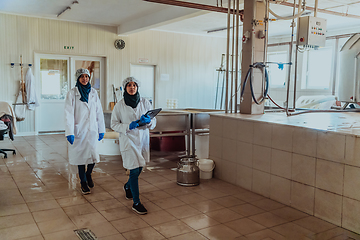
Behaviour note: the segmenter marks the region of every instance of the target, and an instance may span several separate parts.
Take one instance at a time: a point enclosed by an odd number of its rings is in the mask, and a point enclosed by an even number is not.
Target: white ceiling
[[[220,31],[209,33],[206,31],[218,29],[226,28],[226,14],[222,13],[203,11],[181,7],[170,6],[162,4],[147,2],[140,0],[78,0],[79,4],[73,4],[74,0],[0,0],[0,12],[14,14],[44,18],[103,25],[118,26],[118,35],[125,35],[134,32],[146,29],[154,29],[165,31],[211,36],[226,37],[226,31]],[[359,18],[351,18],[318,13],[318,17],[326,18],[328,31],[332,31],[337,29],[352,28],[358,28],[360,33],[360,0],[319,0],[319,8],[334,11],[345,14],[351,14],[359,16]],[[290,33],[290,20],[271,22],[268,35],[273,36],[282,35]],[[271,3],[270,7],[273,11],[282,16],[288,16],[292,14],[292,8],[287,6]],[[183,1],[215,6],[218,4],[228,2],[227,0],[184,0]],[[307,6],[314,7],[315,0],[306,0]],[[57,18],[58,14],[69,6],[72,9],[66,11]],[[309,15],[314,13],[308,11]],[[293,3],[293,0],[287,2]]]

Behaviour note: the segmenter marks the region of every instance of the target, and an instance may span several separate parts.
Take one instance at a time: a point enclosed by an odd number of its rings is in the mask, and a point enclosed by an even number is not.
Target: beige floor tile
[[[175,197],[171,197],[167,198],[154,200],[151,201],[154,203],[158,206],[163,209],[167,209],[176,207],[180,206],[185,205],[185,203]]]
[[[221,223],[229,222],[243,217],[243,216],[233,211],[226,208],[222,209],[204,213],[208,216],[212,218]]]
[[[251,203],[251,204],[260,208],[266,211],[269,211],[281,208],[285,206],[284,204],[280,203],[270,199],[265,198],[260,200],[252,202]]]
[[[55,199],[51,193],[49,192],[40,192],[42,193],[25,194],[23,195],[26,202],[29,203],[38,201],[53,200]]]
[[[118,208],[103,210],[99,212],[109,221],[113,221],[116,220],[130,217],[134,216],[135,213],[130,209],[124,206]]]
[[[46,234],[60,231],[65,230],[70,230],[68,229],[75,230],[76,228],[76,227],[70,219],[66,216],[67,217],[62,217],[54,219],[55,220],[50,220],[43,222],[41,222],[37,223],[40,230],[42,234]]]
[[[78,228],[90,228],[90,227],[100,223],[107,222],[107,220],[99,213],[93,213],[84,215],[76,216],[75,216],[71,218],[74,223],[77,227]]]
[[[79,240],[79,239],[75,233],[74,230],[70,229],[66,230],[51,233],[45,234],[44,235],[45,240],[65,240],[63,239],[70,240]]]
[[[37,223],[53,220],[60,218],[66,218],[68,217],[64,211],[63,209],[59,208],[55,209],[45,210],[34,212],[32,214],[34,218]]]
[[[0,239],[5,240],[13,240],[20,239],[28,237],[37,236],[41,234],[38,227],[35,223],[30,224],[24,225],[19,226],[1,229],[0,230]]]
[[[39,236],[35,236],[24,238],[20,239],[22,240],[44,240],[44,237],[41,235],[37,235]]]
[[[230,228],[239,233],[242,235],[244,235],[252,233],[257,232],[266,228],[266,227],[250,219],[246,218],[242,218],[234,221],[228,222],[223,225],[225,225]]]
[[[196,215],[201,213],[200,211],[189,205],[185,205],[181,206],[168,209],[165,210],[168,212],[178,219],[180,219]]]
[[[152,226],[157,225],[162,223],[176,220],[176,218],[164,210],[160,210],[162,211],[157,211],[150,214],[148,214],[141,216],[142,219],[150,225]]]
[[[31,214],[32,213],[22,213],[24,214],[19,214],[1,217],[0,218],[0,229],[8,228],[13,227],[24,225],[27,225],[35,223],[35,222]]]
[[[315,234],[315,233],[307,229],[300,227],[300,226],[293,223],[287,223],[282,225],[276,226],[270,229],[284,236],[288,239],[313,239]]]
[[[116,199],[109,199],[111,200],[106,200],[102,201],[94,202],[91,204],[99,211],[106,210],[120,207],[125,206]]]
[[[43,210],[47,210],[51,209],[60,208],[60,206],[56,200],[46,200],[44,201],[40,201],[29,203],[28,202],[28,206],[31,212],[41,211]]]
[[[138,229],[143,228],[149,227],[149,225],[143,220],[139,217],[135,216],[131,217],[113,221],[111,221],[111,223],[120,233],[122,233]]]
[[[257,240],[261,239],[266,240],[287,240],[285,237],[269,229],[265,229],[251,234],[249,234],[245,236],[247,240]]]
[[[124,236],[120,234],[116,234],[114,235],[103,237],[102,236],[101,240],[127,240],[123,237]]]
[[[307,214],[292,208],[288,207],[284,207],[284,208],[277,209],[270,212],[286,220],[291,221],[292,221],[306,217],[310,216]]]
[[[65,207],[63,209],[64,211],[70,218],[74,216],[84,215],[87,214],[99,212],[89,203],[85,203],[85,204],[78,205]]]
[[[128,240],[161,240],[166,238],[154,229],[152,227],[148,227],[148,228],[139,229],[132,231],[124,233],[123,234],[124,237]]]
[[[101,193],[95,192],[96,190],[99,191],[99,188],[95,189],[90,190],[93,192],[90,194],[84,195],[85,198],[90,202],[95,202],[100,201],[113,199],[114,197],[107,192],[99,192]]]
[[[98,238],[102,239],[103,237],[112,235],[117,234],[119,233],[117,229],[109,222],[100,222],[93,225],[92,224],[89,228]]]
[[[30,212],[28,206],[25,204],[17,204],[15,205],[9,205],[5,207],[1,207],[0,210],[0,217],[2,216],[6,216],[16,214],[25,213]]]
[[[245,204],[246,202],[239,199],[235,197],[231,196],[228,196],[224,197],[213,199],[214,202],[216,202],[225,207],[231,207],[236,206],[241,204]]]
[[[293,222],[293,223],[298,225],[311,231],[315,233],[319,233],[324,232],[337,227],[336,225],[330,223],[315,217],[311,216],[310,216],[294,221]]]
[[[62,208],[63,207],[72,206],[76,205],[80,205],[89,202],[82,196],[78,196],[76,197],[70,197],[58,199],[56,200]]]
[[[172,196],[164,191],[160,190],[161,191],[153,191],[149,192],[141,193],[141,189],[140,191],[140,195],[145,197],[151,201],[155,201],[155,200],[167,198],[172,197]]]
[[[289,221],[286,220],[281,218],[274,214],[269,212],[264,212],[266,213],[263,213],[249,217],[249,219],[250,219],[260,224],[269,228],[272,227],[283,224]]]
[[[257,207],[250,204],[244,204],[233,207],[228,208],[238,213],[245,217],[246,217],[259,214],[259,213],[263,213],[265,211],[262,209]]]
[[[179,220],[177,220],[175,221],[168,222],[153,226],[158,232],[167,238],[173,237],[176,236],[193,231],[194,230],[187,225]]]
[[[219,222],[215,220],[204,214],[200,214],[198,215],[197,215],[181,219],[181,220],[192,228],[196,230],[197,230],[220,224]]]
[[[199,233],[212,240],[225,240],[234,239],[241,236],[239,233],[226,226],[222,224],[220,225],[212,226],[207,228],[198,230]]]
[[[204,213],[206,213],[210,211],[213,211],[218,210],[224,208],[224,207],[217,203],[211,200],[205,200],[207,201],[198,202],[190,204],[196,209]]]
[[[194,193],[195,189],[191,187],[187,187],[181,186],[176,184],[175,186],[175,183],[173,188],[164,189],[164,191],[173,196],[180,196],[188,194]]]
[[[207,200],[206,198],[196,193],[193,193],[189,194],[184,194],[186,195],[177,196],[178,199],[186,203],[186,204],[190,204],[200,202]]]
[[[235,195],[234,196],[246,202],[250,202],[249,203],[263,199],[264,197],[260,195],[249,191],[245,191]]]
[[[209,239],[197,232],[193,231],[193,232],[188,233],[173,237],[169,238],[169,240],[204,240]]]
[[[197,193],[204,197],[208,199],[212,199],[224,197],[230,195],[228,194],[215,189],[207,189],[209,190],[198,191]]]

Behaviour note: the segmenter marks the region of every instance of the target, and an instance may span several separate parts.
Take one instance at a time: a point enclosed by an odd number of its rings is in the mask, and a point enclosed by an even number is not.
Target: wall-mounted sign
[[[150,61],[146,58],[139,58],[138,61],[138,63],[147,63]]]

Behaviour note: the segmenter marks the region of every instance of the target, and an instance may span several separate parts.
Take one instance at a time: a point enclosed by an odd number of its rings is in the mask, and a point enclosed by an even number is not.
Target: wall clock
[[[125,46],[125,41],[121,39],[116,39],[114,43],[115,48],[119,50],[123,49]]]

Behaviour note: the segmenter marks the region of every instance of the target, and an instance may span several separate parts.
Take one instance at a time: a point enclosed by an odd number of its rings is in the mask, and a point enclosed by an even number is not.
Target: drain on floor
[[[93,232],[90,231],[92,230],[87,229],[83,228],[85,229],[80,229],[74,230],[75,234],[80,238],[78,239],[85,240],[98,240],[98,239]]]

